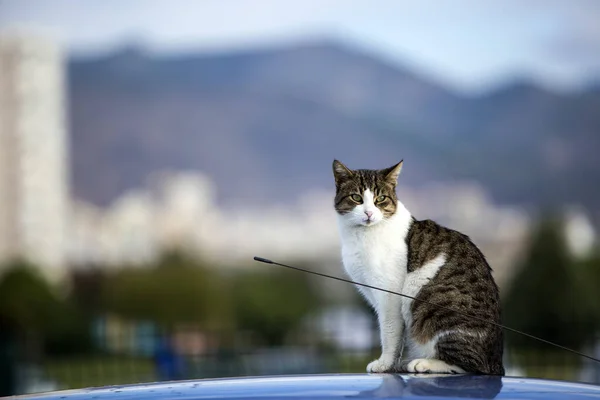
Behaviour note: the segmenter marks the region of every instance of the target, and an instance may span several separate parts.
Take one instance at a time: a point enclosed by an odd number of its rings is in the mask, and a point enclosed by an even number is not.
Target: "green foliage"
[[[235,297],[235,308],[238,327],[257,333],[268,345],[280,345],[284,342],[286,334],[296,327],[300,320],[307,315],[317,307],[319,300],[312,287],[309,277],[305,274],[289,271],[272,270],[263,272],[254,271],[240,274],[234,278],[233,293]]]
[[[581,295],[585,298],[585,302],[589,305],[592,316],[591,324],[595,331],[600,331],[600,297],[598,294],[598,285],[600,282],[600,254],[597,253],[586,259],[576,262],[574,269],[576,273],[578,284],[581,289]]]
[[[22,260],[16,260],[5,267],[6,271],[0,280],[0,314],[20,331],[30,331],[44,333],[56,328],[54,322],[62,310],[62,305],[52,288],[38,272],[34,266]]]
[[[20,337],[26,337],[30,340],[40,341],[48,354],[64,354],[87,351],[92,345],[86,320],[75,304],[58,295],[58,289],[51,286],[39,273],[36,267],[22,260],[18,260],[11,263],[0,280],[0,314],[2,318],[12,325]]]
[[[47,355],[52,356],[64,356],[68,355],[89,353],[93,351],[93,346],[89,323],[89,319],[85,313],[80,310],[76,304],[70,301],[61,303],[60,312],[55,313],[55,319],[53,324],[53,328],[46,333],[44,343],[44,348]]]
[[[592,325],[594,318],[591,299],[581,281],[577,276],[578,272],[570,258],[561,230],[560,220],[549,218],[541,221],[534,231],[529,249],[507,294],[504,305],[503,320],[509,326],[566,346],[580,349],[592,339],[595,332]],[[519,335],[507,333],[507,342],[514,350],[535,349],[553,351],[547,345]]]
[[[97,355],[81,357],[69,357],[44,361],[44,370],[49,378],[58,382],[66,389],[94,387],[142,382],[151,382],[157,379],[154,362],[149,358],[126,356],[116,356]]]
[[[150,320],[167,329],[182,324],[192,324],[205,331],[219,332],[221,342],[237,329],[251,332],[267,345],[281,345],[289,333],[298,327],[303,318],[316,309],[321,302],[308,275],[288,271],[249,269],[245,272],[223,274],[217,267],[208,268],[201,262],[178,252],[169,252],[153,265],[123,268],[109,272],[101,268],[80,270],[71,272],[71,290],[61,296],[39,275],[34,267],[23,263],[15,263],[0,280],[0,316],[8,320],[22,332],[34,332],[44,345],[47,355],[63,357],[67,355],[88,353],[92,350],[91,323],[94,317],[109,313],[131,320]]]
[[[69,300],[78,306],[81,311],[91,317],[96,316],[102,312],[103,306],[103,300],[102,295],[107,283],[108,273],[105,268],[97,266],[85,266],[85,267],[72,270],[70,274],[70,281],[71,290],[69,294]]]
[[[106,309],[124,317],[135,319],[148,319],[156,322],[164,327],[169,327],[179,323],[200,323],[205,328],[221,328],[225,325],[230,325],[230,308],[225,281],[219,276],[201,265],[196,261],[177,253],[167,253],[153,268],[127,268],[120,270],[110,277],[104,287],[104,296]]]
[[[180,253],[170,251],[154,268],[128,268],[120,270],[108,278],[104,291],[105,309],[127,318],[152,320],[165,327],[187,322],[196,323],[203,329],[216,329],[226,334],[235,328],[251,331],[268,344],[281,344],[288,333],[317,305],[318,301],[306,276],[285,271],[270,271],[258,274],[255,270],[223,276]]]

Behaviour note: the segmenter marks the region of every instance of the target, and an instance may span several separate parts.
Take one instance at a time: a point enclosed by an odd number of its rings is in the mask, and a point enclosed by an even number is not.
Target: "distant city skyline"
[[[159,52],[237,49],[315,38],[338,39],[355,44],[396,63],[401,64],[449,87],[463,91],[479,91],[517,79],[530,79],[541,85],[558,90],[574,90],[600,81],[600,2],[584,0],[566,2],[556,0],[519,2],[512,0],[502,2],[466,0],[430,2],[394,0],[380,0],[376,6],[365,0],[306,0],[302,2],[267,0],[240,1],[226,0],[206,0],[201,2],[152,0],[105,0],[101,1],[47,0],[0,0],[0,28],[27,30],[51,36],[73,53],[93,53],[110,51],[127,44],[137,43]]]

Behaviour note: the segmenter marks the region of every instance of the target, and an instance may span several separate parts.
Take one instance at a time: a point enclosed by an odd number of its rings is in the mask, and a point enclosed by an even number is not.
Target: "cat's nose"
[[[369,219],[372,217],[373,213],[372,211],[365,211],[365,213]]]

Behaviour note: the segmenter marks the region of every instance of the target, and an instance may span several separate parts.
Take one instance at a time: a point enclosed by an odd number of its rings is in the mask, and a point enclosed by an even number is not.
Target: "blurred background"
[[[177,1],[147,0],[0,0],[0,395],[133,382],[229,376],[364,371],[367,362],[380,354],[378,333],[373,314],[350,286],[251,261],[255,255],[342,277],[333,194],[332,159],[337,158],[352,168],[383,168],[405,160],[397,193],[418,219],[431,218],[469,235],[487,256],[502,292],[505,324],[600,358],[600,257],[597,234],[600,218],[600,7],[597,1],[450,1],[230,0]],[[507,374],[600,383],[600,366],[533,340],[506,334]]]

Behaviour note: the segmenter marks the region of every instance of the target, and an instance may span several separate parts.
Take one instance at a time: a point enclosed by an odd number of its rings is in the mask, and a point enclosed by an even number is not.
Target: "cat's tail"
[[[449,364],[458,366],[470,373],[479,374],[505,376],[505,370],[502,362],[503,350],[501,337],[496,337],[491,340],[482,338],[460,335],[449,334],[439,339],[437,346],[437,358]],[[490,332],[492,335],[497,336],[499,332]],[[503,335],[500,331],[499,336]]]

